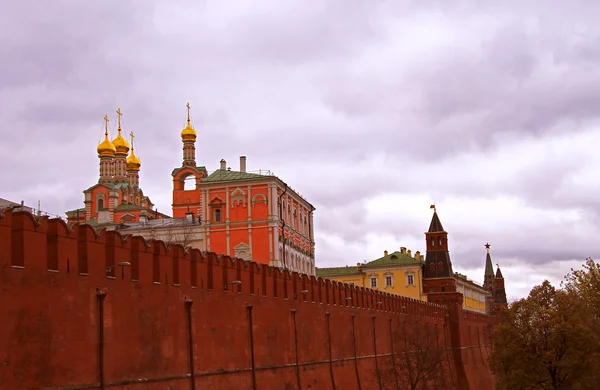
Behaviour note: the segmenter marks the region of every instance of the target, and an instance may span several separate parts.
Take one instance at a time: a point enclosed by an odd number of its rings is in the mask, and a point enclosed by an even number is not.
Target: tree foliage
[[[507,389],[567,389],[571,390],[596,388],[599,378],[596,368],[600,347],[598,335],[600,295],[599,266],[592,259],[588,259],[582,270],[572,272],[566,276],[562,289],[555,288],[548,280],[532,289],[528,297],[512,303],[509,308],[501,313],[499,322],[494,328],[492,353],[490,357],[490,365],[496,374],[498,382],[498,390]]]

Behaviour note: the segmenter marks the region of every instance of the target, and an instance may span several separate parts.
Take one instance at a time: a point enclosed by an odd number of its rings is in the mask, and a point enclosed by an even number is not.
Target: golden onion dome
[[[118,134],[116,138],[112,140],[112,144],[113,144],[116,150],[116,153],[121,154],[126,154],[128,153],[130,149],[130,145],[121,135],[121,130],[119,127],[118,132]]]
[[[185,140],[195,141],[197,134],[196,132],[191,125],[190,121],[188,118],[187,125],[183,130],[182,129],[181,136],[182,140],[187,141]]]
[[[132,170],[139,171],[141,166],[141,160],[134,154],[134,150],[132,146],[131,152],[126,161],[126,164],[127,170]]]
[[[105,133],[105,137],[104,141],[99,144],[97,148],[97,150],[99,157],[113,157],[115,154],[116,150],[115,146],[108,138],[108,133]]]

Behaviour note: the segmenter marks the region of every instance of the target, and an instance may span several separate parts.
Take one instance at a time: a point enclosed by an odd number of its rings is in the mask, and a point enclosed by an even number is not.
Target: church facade
[[[113,140],[109,140],[108,127],[109,118],[104,116],[105,126],[104,140],[98,145],[97,150],[99,161],[99,178],[97,184],[83,191],[84,195],[84,207],[66,212],[69,223],[87,223],[93,226],[103,227],[121,223],[138,222],[141,214],[147,214],[150,219],[170,218],[169,216],[153,210],[154,206],[149,197],[144,194],[139,182],[139,173],[141,166],[141,161],[135,154],[133,142],[134,134],[130,132],[131,144],[122,136],[121,119],[121,112],[118,108],[118,134]]]

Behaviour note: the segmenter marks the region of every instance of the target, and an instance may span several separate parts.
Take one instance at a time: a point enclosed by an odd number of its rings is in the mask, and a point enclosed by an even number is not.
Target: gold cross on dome
[[[105,123],[105,135],[109,134],[108,133],[108,125],[109,119],[107,115],[105,115],[103,119],[104,119]]]
[[[190,112],[191,108],[189,102],[186,104],[187,110],[187,120],[189,123],[190,119]]]
[[[121,116],[122,114],[120,108],[118,108],[116,112],[118,115],[118,128],[120,131],[121,127]]]

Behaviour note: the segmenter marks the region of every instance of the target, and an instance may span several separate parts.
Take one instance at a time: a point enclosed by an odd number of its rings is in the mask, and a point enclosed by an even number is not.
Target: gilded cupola
[[[126,161],[126,166],[128,171],[130,170],[139,171],[141,166],[141,160],[135,155],[134,150],[134,136],[133,131],[131,134],[130,132],[131,140],[131,152]]]
[[[117,154],[126,154],[128,153],[130,148],[130,144],[122,137],[121,132],[121,115],[120,107],[117,111],[118,117],[118,134],[116,138],[112,140],[112,144],[114,145]]]
[[[97,152],[100,157],[114,157],[116,150],[115,146],[108,138],[108,117],[106,116],[104,117],[105,123],[105,137],[104,141],[99,144],[97,148]]]
[[[187,107],[187,123],[186,127],[182,130],[181,135],[182,140],[185,141],[195,141],[197,136],[196,132],[191,125],[190,114],[190,106],[188,102]]]

